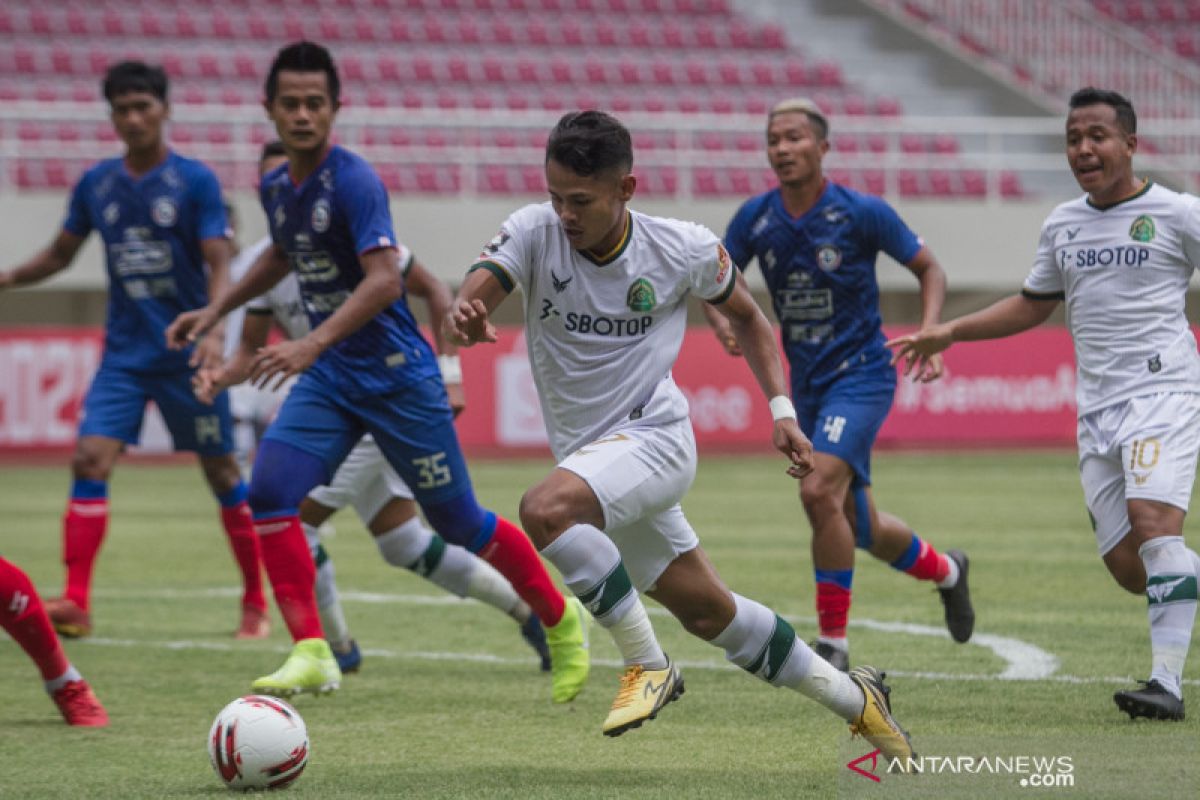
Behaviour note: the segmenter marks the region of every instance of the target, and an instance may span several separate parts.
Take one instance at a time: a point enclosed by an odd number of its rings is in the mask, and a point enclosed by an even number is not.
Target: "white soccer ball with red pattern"
[[[209,732],[208,749],[213,768],[228,788],[241,790],[279,788],[293,782],[305,768],[309,755],[309,741],[304,721],[291,705],[275,697],[260,695],[249,695],[234,700],[219,712]]]

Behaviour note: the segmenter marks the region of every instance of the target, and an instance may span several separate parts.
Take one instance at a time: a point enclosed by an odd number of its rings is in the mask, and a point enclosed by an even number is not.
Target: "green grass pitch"
[[[1150,671],[1145,600],[1120,591],[1099,562],[1078,485],[1073,453],[879,454],[875,462],[878,505],[903,517],[938,548],[961,547],[971,555],[978,641],[957,646],[943,633],[940,604],[933,589],[860,554],[851,617],[852,660],[889,670],[896,716],[911,731],[919,753],[994,768],[945,772],[872,782],[845,766],[870,750],[825,709],[788,690],[773,689],[725,664],[721,652],[688,636],[652,602],[648,603],[664,647],[682,663],[688,692],[647,726],[610,741],[599,728],[617,687],[617,654],[601,628],[592,627],[594,667],[590,683],[574,703],[557,707],[514,623],[480,604],[449,599],[429,583],[383,564],[355,516],[342,512],[327,547],[335,561],[349,621],[367,656],[361,673],[347,677],[335,697],[298,699],[313,744],[310,764],[288,795],[319,798],[583,798],[1070,797],[1197,796],[1200,791],[1200,657],[1193,655],[1184,677],[1191,717],[1183,723],[1132,722],[1115,709],[1110,694]],[[14,643],[0,635],[0,798],[223,797],[226,791],[209,768],[204,740],[215,712],[280,663],[288,643],[279,618],[268,642],[235,642],[236,577],[212,501],[195,466],[124,462],[111,486],[112,521],[95,579],[94,639],[67,642],[68,654],[96,689],[113,719],[106,730],[73,730],[64,725],[42,690],[36,671]],[[775,608],[807,639],[815,635],[808,525],[779,458],[705,458],[684,508],[728,585]],[[61,586],[59,524],[69,475],[63,466],[1,468],[0,552],[27,570],[46,597]],[[474,463],[476,491],[485,505],[513,518],[522,491],[549,468],[548,461]],[[1066,758],[1072,769],[1053,771],[1057,786],[1031,785],[1018,757]]]

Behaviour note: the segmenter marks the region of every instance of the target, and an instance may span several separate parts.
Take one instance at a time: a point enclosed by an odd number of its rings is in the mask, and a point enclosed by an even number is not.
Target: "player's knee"
[[[709,602],[696,602],[686,609],[679,611],[676,615],[680,622],[687,632],[705,641],[710,641],[719,635],[730,623],[732,616],[719,602]]]
[[[314,486],[324,483],[329,479],[328,472],[322,460],[313,455],[286,444],[269,439],[264,441],[257,455],[248,492],[248,501],[254,515],[268,515],[278,513],[295,513],[303,499]]]
[[[800,492],[801,501],[807,514],[814,522],[826,519],[834,515],[842,514],[842,503],[837,496],[836,487],[833,483],[816,474],[806,476],[801,485]]]
[[[72,472],[74,478],[79,479],[98,481],[107,481],[110,477],[115,460],[107,454],[97,449],[81,444],[75,450],[72,460]]]
[[[561,494],[542,484],[533,487],[524,494],[519,504],[519,516],[522,526],[539,548],[549,543],[553,536],[574,524],[569,504],[564,502]]]
[[[241,472],[234,456],[231,454],[223,456],[201,458],[201,464],[206,480],[214,493],[219,496],[227,493],[236,487],[242,480]]]
[[[490,537],[495,528],[495,517],[479,505],[472,492],[468,493],[439,504],[422,504],[422,509],[431,527],[446,541],[466,548],[472,552],[478,552],[480,548]]]

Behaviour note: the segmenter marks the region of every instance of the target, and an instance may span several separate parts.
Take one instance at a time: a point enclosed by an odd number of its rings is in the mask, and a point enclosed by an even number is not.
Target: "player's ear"
[[[620,198],[622,202],[627,202],[632,198],[635,193],[637,184],[636,176],[631,173],[623,175],[620,181]]]

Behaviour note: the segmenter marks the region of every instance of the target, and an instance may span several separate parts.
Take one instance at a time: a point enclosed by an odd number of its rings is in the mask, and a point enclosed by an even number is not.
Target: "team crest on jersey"
[[[719,285],[723,283],[728,272],[731,266],[731,257],[722,243],[717,242],[717,253],[720,266],[716,278],[716,283]]]
[[[286,220],[286,214],[282,206],[276,206],[274,213],[274,223],[277,228],[281,228],[284,224]]]
[[[1129,233],[1132,240],[1147,243],[1153,240],[1156,234],[1156,227],[1152,218],[1148,215],[1140,215],[1135,219],[1131,225]]]
[[[832,271],[838,268],[842,261],[842,255],[839,249],[832,245],[824,245],[817,249],[816,258],[817,264],[823,271],[828,272]]]
[[[485,245],[480,255],[481,258],[485,258],[498,252],[499,250],[511,237],[502,228],[496,236]]]
[[[321,198],[317,200],[312,209],[311,218],[311,227],[315,232],[322,233],[328,230],[330,224],[331,216],[330,206],[327,198]]]
[[[656,305],[656,295],[653,287],[645,278],[639,278],[629,287],[626,300],[628,308],[635,312],[644,313],[652,311]]]
[[[111,226],[115,224],[119,218],[120,214],[119,205],[115,202],[110,202],[104,209],[102,213],[105,223]]]
[[[151,215],[154,222],[161,227],[171,227],[177,221],[177,209],[173,200],[169,197],[164,196],[156,199],[152,204]]]

